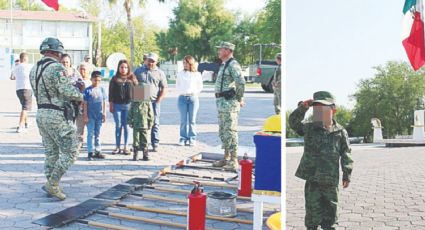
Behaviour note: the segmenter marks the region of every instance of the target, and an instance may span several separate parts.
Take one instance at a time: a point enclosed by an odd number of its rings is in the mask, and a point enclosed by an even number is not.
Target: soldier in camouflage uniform
[[[148,154],[148,142],[150,139],[150,134],[154,119],[154,114],[150,97],[145,100],[140,101],[132,100],[130,108],[128,118],[128,123],[131,128],[133,128],[133,160],[136,161],[138,160],[138,152],[139,150],[143,151],[143,161],[149,161]],[[144,82],[139,82],[139,86],[143,86]]]
[[[276,61],[278,65],[275,72],[273,76],[272,83],[274,94],[274,102],[275,112],[276,114],[280,114],[281,110],[281,53],[278,53],[276,56]]]
[[[238,143],[237,124],[240,107],[244,106],[244,102],[243,98],[245,87],[245,81],[242,75],[241,68],[238,62],[233,57],[234,44],[227,42],[222,42],[217,48],[219,49],[218,53],[219,57],[222,61],[215,84],[215,89],[216,103],[218,112],[219,128],[219,136],[221,140],[224,151],[224,158],[213,163],[213,167],[223,167],[229,170],[237,170],[239,165],[237,158]]]
[[[83,96],[76,88],[72,86],[70,80],[66,75],[66,69],[58,62],[64,50],[62,43],[57,38],[46,38],[42,43],[40,47],[40,51],[43,57],[32,69],[30,73],[30,82],[36,98],[38,107],[36,120],[45,150],[46,157],[44,167],[47,181],[43,188],[47,193],[61,200],[67,198],[60,188],[59,183],[61,178],[76,159],[78,155],[76,132],[75,128],[73,124],[70,110],[73,106],[69,103],[71,100],[78,101],[83,101]]]
[[[335,229],[337,221],[338,188],[339,178],[339,160],[343,171],[342,182],[343,188],[347,188],[350,182],[353,162],[351,156],[351,150],[349,146],[348,134],[344,128],[333,120],[332,115],[326,116],[329,122],[302,122],[306,113],[310,106],[313,106],[313,110],[319,111],[320,106],[330,106],[329,110],[329,114],[333,114],[336,112],[334,98],[329,92],[323,91],[315,92],[312,100],[308,100],[304,102],[300,102],[297,109],[289,116],[289,126],[300,135],[304,137],[304,152],[301,160],[295,175],[300,178],[306,180],[305,187],[305,202],[306,208],[305,225],[309,230],[317,229],[319,225],[325,230]]]

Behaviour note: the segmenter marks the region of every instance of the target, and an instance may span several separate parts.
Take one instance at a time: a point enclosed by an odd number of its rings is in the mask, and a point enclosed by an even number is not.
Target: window
[[[41,27],[42,23],[39,21],[26,21],[24,25],[24,29],[26,37],[27,36],[41,36],[42,26]]]
[[[45,36],[54,36],[55,38],[56,34],[56,25],[58,25],[54,22],[42,22],[42,35]]]

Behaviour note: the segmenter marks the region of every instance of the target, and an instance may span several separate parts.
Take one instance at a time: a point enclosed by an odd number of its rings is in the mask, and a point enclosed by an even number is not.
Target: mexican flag
[[[404,16],[403,20],[402,37],[402,43],[405,49],[410,62],[412,66],[415,71],[421,68],[425,63],[425,48],[424,31],[423,8],[422,0],[406,0],[404,5],[403,12]]]
[[[60,10],[59,9],[59,5],[58,0],[42,0],[42,2],[43,2],[48,6],[52,8],[56,11]]]

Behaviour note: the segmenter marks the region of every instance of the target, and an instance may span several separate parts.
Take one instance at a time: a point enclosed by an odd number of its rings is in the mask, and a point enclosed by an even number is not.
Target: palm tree
[[[130,60],[130,64],[133,68],[134,62],[134,30],[132,22],[131,13],[134,4],[138,4],[141,7],[143,7],[146,1],[147,0],[124,0],[124,1],[123,5],[126,11],[127,17],[127,25],[130,32],[130,49],[131,55]],[[117,3],[117,0],[108,0],[111,5]],[[160,2],[164,2],[164,0],[157,0]]]

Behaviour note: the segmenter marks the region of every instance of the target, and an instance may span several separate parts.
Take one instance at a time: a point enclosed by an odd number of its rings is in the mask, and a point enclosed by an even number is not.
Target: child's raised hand
[[[343,188],[347,188],[348,187],[350,182],[347,180],[343,180],[342,183]]]

